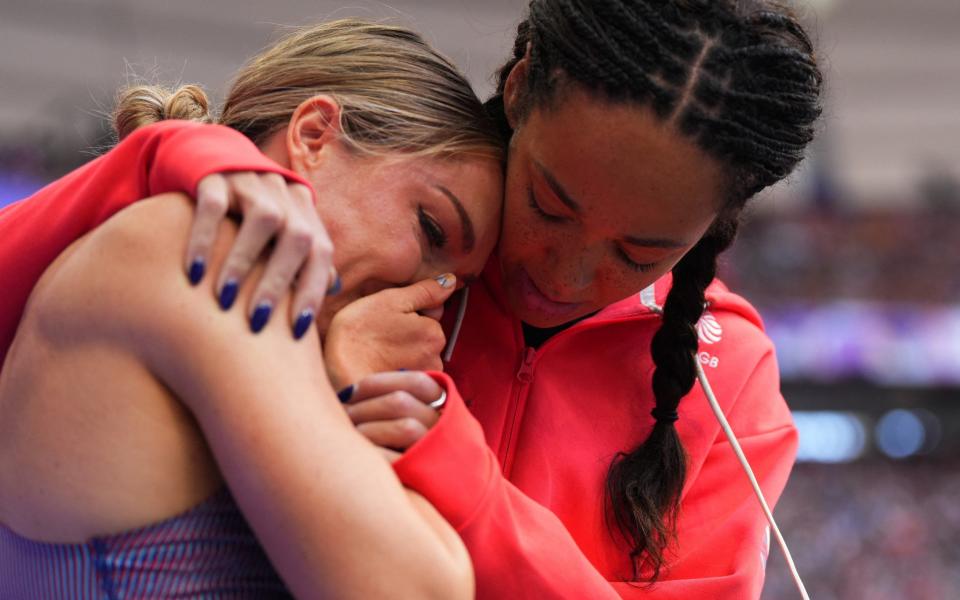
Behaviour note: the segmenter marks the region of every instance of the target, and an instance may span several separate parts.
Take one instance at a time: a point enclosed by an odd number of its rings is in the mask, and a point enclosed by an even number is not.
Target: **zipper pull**
[[[531,382],[533,379],[533,370],[532,366],[536,356],[536,350],[531,347],[527,347],[521,364],[516,376],[519,381],[526,384]]]

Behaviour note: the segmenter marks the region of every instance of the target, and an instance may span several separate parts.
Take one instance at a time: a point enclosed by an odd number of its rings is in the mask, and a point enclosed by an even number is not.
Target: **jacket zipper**
[[[596,322],[581,322],[566,330],[558,333],[545,342],[538,350],[532,347],[524,345],[523,357],[515,376],[517,381],[514,386],[503,435],[502,434],[499,454],[502,471],[505,477],[509,480],[513,462],[513,451],[519,431],[519,425],[522,420],[529,388],[534,379],[535,365],[538,358],[559,338],[584,330],[597,328],[613,324],[633,321],[648,315],[632,315],[623,317]],[[519,339],[523,341],[522,325],[518,324],[519,334]]]
[[[526,399],[526,393],[533,379],[534,365],[537,355],[536,349],[525,346],[523,358],[516,374],[516,382],[508,414],[507,425],[504,431],[501,459],[501,467],[505,476],[509,478],[509,468],[512,463],[512,452],[516,435],[516,430],[519,418]]]

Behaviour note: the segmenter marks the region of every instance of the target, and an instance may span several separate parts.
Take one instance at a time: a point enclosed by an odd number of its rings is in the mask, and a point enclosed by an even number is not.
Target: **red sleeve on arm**
[[[749,481],[722,430],[708,451],[700,469],[685,489],[678,526],[678,554],[671,561],[669,574],[651,591],[656,599],[722,598],[757,599],[761,594],[771,539],[766,519]],[[798,441],[798,435],[787,407],[779,393],[779,374],[774,354],[771,350],[761,358],[739,392],[727,417],[771,509],[780,498],[795,460]],[[701,392],[691,400],[707,403]]]
[[[49,185],[30,197],[0,210],[0,360],[1,365],[10,346],[30,292],[44,271],[65,248],[120,210],[133,202],[153,195],[177,191],[194,194],[198,183],[203,177],[216,172],[239,171],[276,172],[293,181],[307,183],[268,158],[245,136],[227,127],[201,124],[185,121],[164,121],[136,131],[109,152]]]
[[[444,374],[432,374],[448,391],[448,400],[441,418],[431,431],[393,464],[402,483],[427,498],[461,535],[472,557],[477,580],[477,598],[560,598],[601,600],[621,597],[588,561],[558,518],[551,512],[522,493],[503,477],[496,459],[486,444],[480,425],[468,411],[451,380]]]
[[[623,581],[607,581],[585,556],[557,516],[521,492],[503,477],[497,460],[485,442],[481,427],[465,407],[451,380],[443,374],[433,374],[448,391],[448,402],[439,423],[393,465],[402,482],[428,499],[459,532],[471,554],[476,574],[478,598],[642,598],[699,600],[760,598],[769,540],[764,517],[746,477],[725,439],[717,440],[684,497],[678,529],[679,553],[654,587]],[[797,434],[785,412],[786,422],[772,429],[742,436],[739,440],[772,507],[780,496],[795,457]],[[742,393],[760,395],[771,389],[765,372],[750,378]],[[741,396],[739,404],[752,405]],[[775,361],[770,361],[776,377]]]
[[[673,561],[666,577],[650,590],[650,595],[658,600],[732,598],[748,600],[760,598],[771,539],[758,501],[729,444],[723,441],[712,447],[700,476],[683,502],[678,540],[680,555]],[[780,495],[793,460],[784,450],[795,448],[796,432],[790,427],[738,439],[771,506]]]

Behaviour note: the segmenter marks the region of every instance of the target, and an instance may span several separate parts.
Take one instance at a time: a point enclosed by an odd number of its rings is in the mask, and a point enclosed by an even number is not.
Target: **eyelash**
[[[542,209],[536,200],[532,187],[528,189],[528,201],[530,208],[542,218],[548,222],[557,223],[565,222],[567,218],[550,214]],[[638,263],[632,259],[621,249],[617,247],[617,253],[620,259],[625,263],[628,268],[637,272],[647,272],[652,270],[656,267],[656,263]]]
[[[423,207],[418,207],[418,218],[421,226],[431,246],[440,249],[444,248],[448,240],[447,236],[442,227],[430,216],[424,211]]]
[[[629,255],[621,249],[617,247],[617,253],[623,262],[631,269],[638,272],[647,272],[655,268],[656,263],[638,263],[629,257]]]
[[[544,211],[536,200],[532,187],[528,187],[528,203],[531,209],[547,222],[556,223],[561,223],[567,220],[565,217],[550,214]]]

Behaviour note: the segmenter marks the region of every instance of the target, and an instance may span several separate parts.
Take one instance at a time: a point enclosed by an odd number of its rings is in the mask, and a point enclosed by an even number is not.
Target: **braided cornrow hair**
[[[725,203],[709,232],[672,268],[673,284],[664,305],[662,324],[652,341],[654,409],[655,424],[649,437],[638,447],[616,456],[607,476],[608,521],[629,545],[635,575],[654,583],[667,561],[666,552],[675,535],[675,522],[686,472],[686,457],[674,425],[680,400],[694,387],[698,341],[696,326],[705,309],[705,290],[715,277],[717,256],[733,243],[741,210],[751,196],[787,176],[802,159],[820,114],[822,78],[810,39],[786,6],[760,0],[531,0],[528,18],[519,25],[512,59],[500,70],[498,93],[486,105],[503,120],[503,89],[509,73],[530,51],[526,83],[520,94],[519,120],[531,110],[560,99],[565,85],[578,85],[609,100],[653,108],[656,114],[726,167]]]

